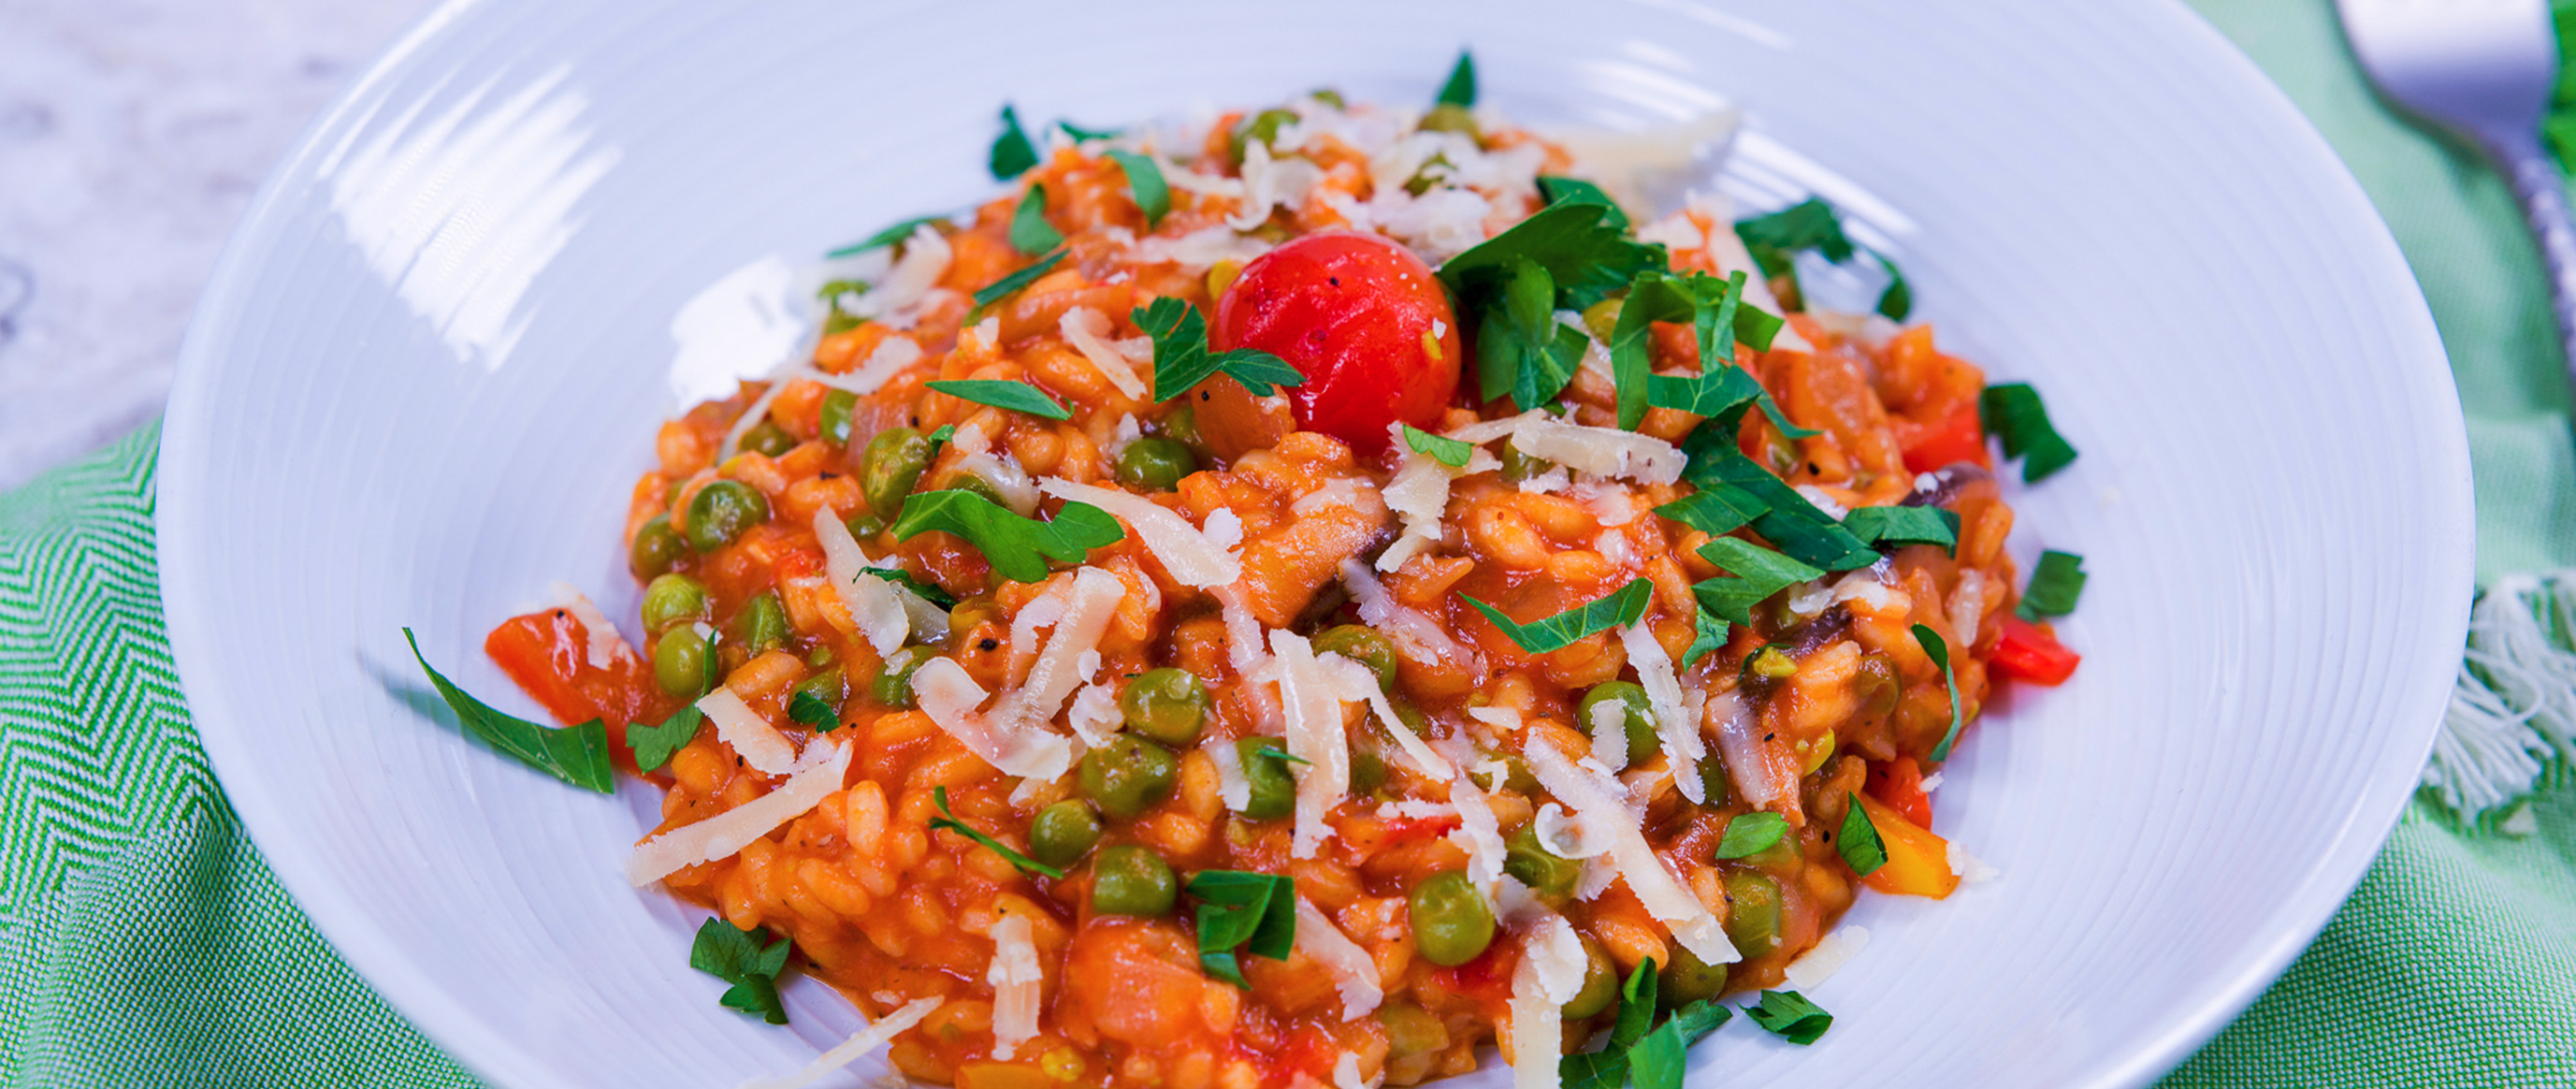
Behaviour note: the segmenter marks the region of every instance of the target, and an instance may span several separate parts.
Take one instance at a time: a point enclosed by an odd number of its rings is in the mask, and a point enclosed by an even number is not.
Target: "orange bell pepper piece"
[[[1894,809],[1863,792],[1855,795],[1877,832],[1885,848],[1888,863],[1863,878],[1865,885],[1882,892],[1945,899],[1957,886],[1960,878],[1951,871],[1946,840],[1909,820]]]

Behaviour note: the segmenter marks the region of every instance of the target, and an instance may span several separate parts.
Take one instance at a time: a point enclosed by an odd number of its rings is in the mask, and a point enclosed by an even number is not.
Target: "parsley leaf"
[[[916,595],[940,609],[953,609],[957,603],[957,598],[937,585],[916,577],[899,568],[862,568],[861,575],[876,577],[895,584]]]
[[[1852,510],[1843,520],[1844,527],[1860,540],[1872,546],[1923,544],[1936,545],[1955,553],[1961,517],[1955,512],[1932,506],[1879,506]]]
[[[1035,583],[1047,578],[1048,558],[1078,564],[1087,561],[1090,549],[1104,547],[1125,538],[1117,520],[1095,506],[1077,502],[1067,503],[1051,522],[1022,517],[969,490],[953,489],[917,493],[909,498],[891,528],[897,540],[906,540],[923,532],[946,531],[965,539],[983,554],[996,574],[1013,581]]]
[[[957,819],[948,802],[946,785],[934,787],[934,798],[939,815],[928,822],[929,829],[954,831],[995,852],[1017,869],[1059,880],[1065,876],[1063,870],[1037,861]]]
[[[1743,627],[1753,627],[1751,611],[1756,604],[1785,588],[1822,577],[1825,572],[1760,545],[1734,537],[1723,536],[1712,538],[1698,550],[1698,554],[1727,573],[1695,584],[1694,594],[1702,610]]]
[[[1526,412],[1556,399],[1579,367],[1588,339],[1582,332],[1558,323],[1554,313],[1555,287],[1547,269],[1524,257],[1514,257],[1497,278],[1498,289],[1483,309],[1475,339],[1480,392],[1489,399],[1508,393],[1520,410]]]
[[[694,937],[689,963],[692,967],[732,984],[719,1000],[723,1006],[758,1015],[769,1024],[788,1024],[788,1018],[776,987],[776,977],[783,969],[791,944],[783,934],[773,942],[765,926],[743,932],[722,918],[709,918]]]
[[[1723,648],[1729,641],[1729,626],[1725,620],[1715,616],[1704,607],[1696,610],[1694,616],[1695,638],[1680,660],[1684,668],[1694,668],[1709,654]]]
[[[1194,875],[1184,888],[1201,902],[1195,912],[1201,965],[1208,974],[1248,989],[1235,950],[1239,945],[1254,955],[1285,962],[1293,948],[1297,920],[1294,882],[1290,876],[1210,869]]]
[[[1471,596],[1461,595],[1523,650],[1534,655],[1553,652],[1589,636],[1614,627],[1624,627],[1636,623],[1652,600],[1653,584],[1641,576],[1612,593],[1588,603],[1524,625],[1513,621],[1497,608]]]
[[[1888,858],[1884,843],[1857,796],[1847,793],[1847,811],[1835,840],[1837,851],[1857,876],[1865,877],[1886,865]]]
[[[631,722],[625,730],[625,741],[633,756],[639,772],[649,772],[663,767],[676,751],[693,740],[704,714],[693,704],[681,708],[656,727]]]
[[[799,690],[794,695],[790,703],[789,714],[790,719],[827,733],[839,725],[837,709],[828,701],[812,692]]]
[[[2006,457],[2023,458],[2023,482],[2036,483],[2066,467],[2078,458],[2076,449],[2053,427],[2043,402],[2036,389],[2025,382],[1988,386],[1981,398],[1987,435],[2001,437]]]
[[[2075,609],[2088,577],[2081,569],[2082,556],[2048,549],[2039,557],[2017,613],[2025,619],[2035,621],[2041,618],[2067,615]]]
[[[911,218],[892,225],[861,241],[828,251],[826,257],[837,258],[851,256],[874,249],[903,242],[924,226],[947,222],[950,218],[945,215],[930,215]]]
[[[1063,244],[1064,236],[1045,216],[1049,196],[1043,186],[1032,184],[1016,209],[1009,230],[1009,240],[1012,246],[1024,254],[1035,256],[1048,252]]]
[[[1758,1004],[1747,1008],[1746,1013],[1754,1023],[1773,1034],[1800,1045],[1811,1044],[1829,1029],[1833,1017],[1797,992],[1764,991]]]
[[[1068,256],[1068,250],[1058,248],[1035,262],[1006,276],[975,292],[973,296],[973,313],[979,314],[991,305],[1016,293],[1052,270]]]
[[[1934,762],[1946,761],[1963,726],[1961,698],[1958,691],[1955,672],[1946,643],[1934,629],[1922,624],[1914,624],[1911,630],[1916,639],[1934,663],[1942,669],[1948,692],[1952,720],[1940,743],[1931,752],[1930,757]]]
[[[1023,128],[1012,105],[1006,104],[998,116],[1004,128],[991,147],[988,163],[991,174],[997,180],[1011,180],[1039,164],[1037,152]]]
[[[1106,154],[1118,163],[1128,181],[1132,197],[1145,218],[1149,229],[1155,227],[1170,210],[1171,203],[1169,187],[1158,166],[1148,156],[1123,150],[1110,150]]]
[[[1884,255],[1873,252],[1872,255],[1890,277],[1890,284],[1882,293],[1875,308],[1879,314],[1894,321],[1903,322],[1910,314],[1912,297],[1909,283],[1895,264]]]
[[[1471,459],[1476,446],[1470,443],[1434,434],[1409,425],[1402,425],[1402,432],[1410,448],[1416,452],[1424,454],[1451,468],[1463,468]]]
[[[1697,272],[1685,277],[1650,271],[1635,278],[1623,303],[1609,345],[1617,390],[1619,426],[1633,430],[1649,405],[1680,408],[1689,405],[1713,408],[1730,434],[1747,398],[1726,396],[1745,392],[1744,383],[1723,377],[1733,366],[1736,341],[1740,339],[1758,350],[1767,348],[1783,323],[1777,317],[1742,303],[1744,277],[1741,271],[1723,279]],[[1653,323],[1686,320],[1694,322],[1703,372],[1696,378],[1668,378],[1661,384],[1652,380],[1650,343]],[[1751,382],[1752,399],[1790,438],[1816,434],[1791,423],[1757,382]],[[1707,402],[1699,387],[1709,387],[1709,396],[1727,398],[1723,403]]]
[[[1731,437],[1703,443],[1701,435],[1711,434],[1706,426],[1694,431],[1684,449],[1690,459],[1684,477],[1700,489],[1696,496],[1657,507],[1657,513],[1718,536],[1748,524],[1781,552],[1804,563],[1831,571],[1851,570],[1877,563],[1878,554],[1841,524],[1825,514],[1788,484],[1734,449]]]
[[[1145,307],[1131,311],[1131,320],[1153,340],[1155,365],[1154,398],[1159,403],[1178,397],[1222,369],[1256,397],[1273,395],[1275,386],[1303,385],[1306,377],[1292,365],[1268,352],[1240,348],[1217,354],[1208,352],[1206,324],[1195,308],[1180,299],[1161,296]]]
[[[1624,228],[1630,226],[1630,221],[1624,212],[1608,194],[1593,182],[1570,177],[1541,175],[1537,179],[1538,188],[1548,205],[1572,203],[1598,205],[1606,208],[1605,221],[1613,226]]]
[[[1606,218],[1613,209],[1588,203],[1568,202],[1549,206],[1448,260],[1438,270],[1439,278],[1475,312],[1514,258],[1526,258],[1546,269],[1558,292],[1559,308],[1582,310],[1631,283],[1639,274],[1667,268],[1669,258],[1663,246],[1636,242]]]
[[[1605,1046],[1601,1051],[1571,1054],[1561,1058],[1559,1074],[1562,1089],[1619,1089],[1628,1074],[1629,1051],[1647,1032],[1656,1011],[1659,985],[1655,961],[1650,957],[1642,960],[1622,986],[1619,1011]]]
[[[1060,421],[1071,419],[1070,410],[1027,382],[1018,380],[970,380],[927,381],[929,389],[975,403]]]
[[[1716,859],[1742,859],[1769,849],[1784,838],[1787,828],[1786,818],[1776,812],[1754,811],[1730,818],[1714,854]]]
[[[465,728],[497,750],[566,783],[604,794],[614,794],[615,787],[604,722],[596,718],[573,727],[556,729],[503,713],[459,689],[426,662],[409,627],[402,630],[422,670]]]
[[[1478,92],[1476,74],[1471,55],[1463,49],[1450,74],[1435,99],[1435,104],[1471,107],[1476,103]]]
[[[1116,137],[1121,130],[1115,129],[1092,129],[1081,127],[1070,121],[1060,120],[1056,123],[1058,128],[1075,141],[1102,140]]]
[[[1731,1018],[1734,1010],[1704,998],[1675,1010],[1659,1025],[1645,1035],[1630,1051],[1629,1061],[1631,1081],[1635,1089],[1682,1089],[1687,1063],[1687,1049]]]
[[[1799,251],[1814,250],[1829,261],[1838,264],[1852,259],[1856,249],[1842,228],[1835,210],[1820,198],[1812,198],[1779,211],[1738,221],[1733,228],[1766,276],[1779,277],[1791,269],[1790,257]]]

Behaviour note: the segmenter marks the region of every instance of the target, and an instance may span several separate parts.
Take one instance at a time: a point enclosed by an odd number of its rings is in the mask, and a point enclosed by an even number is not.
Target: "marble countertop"
[[[0,490],[119,436],[160,412],[193,303],[238,218],[272,165],[316,114],[429,4],[421,0],[12,0],[0,6]]]

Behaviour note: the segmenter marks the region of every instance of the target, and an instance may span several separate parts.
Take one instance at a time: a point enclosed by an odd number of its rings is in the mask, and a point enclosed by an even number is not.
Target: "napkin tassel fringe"
[[[2462,818],[2475,820],[2531,795],[2552,764],[2576,759],[2576,569],[2507,576],[2486,590],[2474,605],[2462,665],[2422,783],[2445,805]]]

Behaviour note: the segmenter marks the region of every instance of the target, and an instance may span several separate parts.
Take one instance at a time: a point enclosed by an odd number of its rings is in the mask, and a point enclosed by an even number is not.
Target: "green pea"
[[[1731,796],[1731,783],[1721,755],[1712,748],[1699,762],[1698,771],[1704,788],[1705,806],[1713,809],[1726,807]]]
[[[1496,923],[1490,907],[1466,874],[1460,871],[1444,871],[1417,884],[1409,895],[1409,916],[1418,953],[1433,964],[1455,967],[1482,955],[1494,938]]]
[[[1155,492],[1172,490],[1180,481],[1198,470],[1197,458],[1186,445],[1174,439],[1148,436],[1133,440],[1121,453],[1116,464],[1116,478],[1131,487]]]
[[[797,445],[796,438],[772,420],[765,420],[745,432],[738,444],[740,449],[757,452],[772,458],[785,454]]]
[[[747,484],[730,480],[719,480],[702,487],[690,502],[688,514],[688,535],[691,545],[700,553],[712,552],[732,542],[753,527],[767,521],[770,515],[769,503],[759,491]]]
[[[1200,678],[1177,668],[1158,668],[1144,672],[1131,680],[1118,701],[1128,727],[1157,741],[1172,745],[1185,745],[1197,739],[1209,707],[1210,697]]]
[[[1724,993],[1729,972],[1725,964],[1707,964],[1685,947],[1676,942],[1672,948],[1672,962],[1659,972],[1658,1003],[1667,1008],[1679,1007],[1697,1001],[1716,998]]]
[[[1525,824],[1506,838],[1505,873],[1519,880],[1543,900],[1558,904],[1571,897],[1581,873],[1582,865],[1579,861],[1559,857],[1540,845],[1533,824]]]
[[[958,472],[946,485],[946,489],[965,491],[979,496],[998,506],[1008,507],[1008,503],[998,487],[983,476],[972,472]]]
[[[1092,909],[1096,915],[1158,916],[1170,913],[1177,899],[1177,880],[1167,863],[1149,849],[1134,845],[1117,845],[1101,849],[1093,864]]]
[[[1441,1051],[1449,1047],[1450,1037],[1443,1022],[1416,1003],[1401,1000],[1381,1005],[1376,1014],[1387,1034],[1391,1058],[1401,1058]]]
[[[1436,106],[1425,115],[1418,126],[1418,130],[1459,133],[1481,143],[1481,130],[1469,108],[1451,103],[1444,103]]]
[[[1079,781],[1086,796],[1106,815],[1120,820],[1134,819],[1170,795],[1176,781],[1178,760],[1169,748],[1124,732],[1086,753],[1080,764]]]
[[[1329,652],[1336,653],[1365,665],[1376,677],[1381,688],[1392,690],[1397,678],[1398,656],[1395,646],[1388,637],[1372,628],[1354,624],[1346,624],[1327,629],[1314,638],[1312,649],[1318,654]]]
[[[911,709],[916,705],[911,683],[912,674],[938,654],[932,647],[916,646],[902,649],[886,657],[877,675],[871,680],[869,692],[872,701],[884,707],[895,709]]]
[[[656,515],[640,527],[630,547],[630,569],[637,578],[652,579],[666,573],[688,554],[687,542],[671,526],[667,515]]]
[[[1389,776],[1389,766],[1384,757],[1377,751],[1355,748],[1349,754],[1349,788],[1352,795],[1363,796],[1372,794],[1384,785]]]
[[[1587,960],[1583,984],[1576,997],[1562,1006],[1561,1017],[1570,1020],[1584,1020],[1606,1012],[1619,997],[1622,983],[1616,967],[1599,943],[1585,936],[1581,941]]]
[[[842,669],[835,667],[822,670],[800,682],[794,687],[793,692],[809,694],[829,705],[837,711],[842,705],[848,693]]]
[[[712,648],[694,627],[680,626],[663,633],[656,643],[653,657],[656,681],[667,694],[693,699],[706,692],[716,683],[718,663]]]
[[[1783,896],[1778,882],[1767,874],[1746,870],[1736,870],[1726,874],[1722,882],[1730,905],[1724,928],[1733,944],[1748,958],[1767,954],[1778,945]]]
[[[1543,475],[1554,467],[1553,463],[1526,453],[1506,442],[1500,460],[1502,476],[1507,481],[1516,483],[1533,479]]]
[[[1505,768],[1500,777],[1480,769],[1470,771],[1470,775],[1479,788],[1488,791],[1507,789],[1528,793],[1537,789],[1537,781],[1522,757],[1515,753],[1501,753],[1479,749],[1479,764],[1489,761],[1499,761]]]
[[[868,541],[884,532],[888,524],[886,520],[869,511],[862,511],[854,514],[844,521],[855,540]]]
[[[1593,728],[1595,708],[1614,701],[1623,707],[1622,725],[1625,734],[1627,758],[1626,766],[1634,766],[1660,750],[1660,745],[1649,699],[1640,684],[1624,681],[1610,681],[1595,686],[1586,693],[1577,707],[1577,725],[1588,735]]]
[[[1297,121],[1297,116],[1293,111],[1283,108],[1272,108],[1261,112],[1240,125],[1232,136],[1230,150],[1236,162],[1240,163],[1246,155],[1249,145],[1256,142],[1268,149],[1274,144],[1280,129]]]
[[[1795,675],[1798,668],[1796,660],[1777,644],[1764,644],[1748,654],[1739,670],[1740,681],[1749,685],[1779,681]]]
[[[850,437],[853,418],[858,399],[856,394],[846,390],[834,389],[825,395],[819,410],[819,429],[823,438],[833,446],[846,447]]]
[[[1286,752],[1280,738],[1261,736],[1240,738],[1235,744],[1241,768],[1249,785],[1249,801],[1242,812],[1245,817],[1256,820],[1268,820],[1287,816],[1293,811],[1296,784],[1286,760],[1256,755],[1263,751]]]
[[[1173,411],[1163,419],[1161,429],[1163,436],[1188,446],[1195,447],[1201,445],[1201,436],[1195,418],[1194,407],[1185,405]]]
[[[746,647],[751,654],[757,655],[784,645],[790,632],[788,615],[779,596],[774,591],[762,593],[747,602],[735,617],[734,634],[736,642]]]
[[[709,609],[705,587],[697,580],[685,574],[664,574],[653,579],[647,586],[641,606],[641,620],[648,635],[658,635],[676,625],[706,619]]]
[[[933,444],[918,431],[907,427],[894,427],[881,432],[870,441],[862,453],[859,470],[862,492],[872,512],[882,518],[891,519],[898,513],[932,460]]]
[[[1090,851],[1102,835],[1102,824],[1098,816],[1083,802],[1069,799],[1044,807],[1033,820],[1030,833],[1031,853],[1039,862],[1058,867],[1068,866]]]

